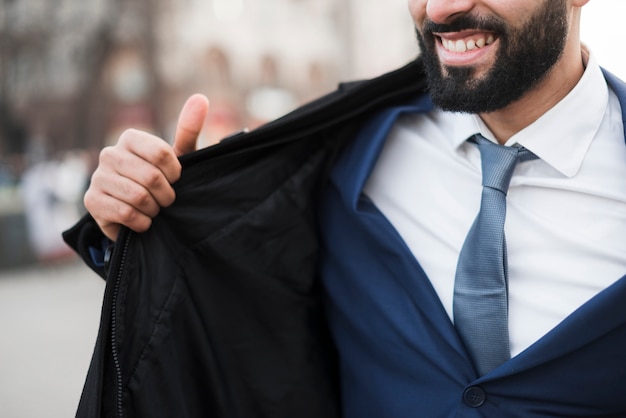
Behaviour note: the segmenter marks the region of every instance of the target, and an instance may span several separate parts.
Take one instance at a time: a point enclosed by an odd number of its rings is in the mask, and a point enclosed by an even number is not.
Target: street
[[[0,270],[0,418],[66,418],[74,416],[88,367],[97,332],[105,282],[75,259],[70,259],[47,266],[35,266],[9,270]]]

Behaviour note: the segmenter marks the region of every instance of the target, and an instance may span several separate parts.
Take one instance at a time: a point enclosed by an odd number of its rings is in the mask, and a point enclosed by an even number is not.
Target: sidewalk
[[[76,260],[71,260],[49,266],[36,266],[12,270],[0,270],[0,416],[10,418],[68,418],[74,416],[88,367],[97,332],[105,282]]]

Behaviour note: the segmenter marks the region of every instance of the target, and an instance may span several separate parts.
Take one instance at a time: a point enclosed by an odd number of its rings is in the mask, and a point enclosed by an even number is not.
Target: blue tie
[[[504,225],[506,213],[506,196],[513,171],[518,161],[524,161],[537,158],[532,152],[520,147],[505,147],[494,143],[477,134],[469,140],[477,143],[480,151],[483,177],[482,183],[483,187],[480,210],[467,236],[459,256],[454,287],[453,313],[455,326],[472,358],[477,371],[481,376],[489,372],[510,358],[510,350],[508,326],[508,279],[506,247],[504,233]]]

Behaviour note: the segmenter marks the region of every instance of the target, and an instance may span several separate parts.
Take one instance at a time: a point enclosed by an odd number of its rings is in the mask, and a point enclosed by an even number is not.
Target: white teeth
[[[441,39],[443,47],[447,50],[453,52],[461,53],[479,48],[483,48],[484,46],[492,44],[495,40],[494,35],[490,35],[486,38],[480,38],[475,40],[471,39],[466,42],[463,40],[452,41],[452,40]]]

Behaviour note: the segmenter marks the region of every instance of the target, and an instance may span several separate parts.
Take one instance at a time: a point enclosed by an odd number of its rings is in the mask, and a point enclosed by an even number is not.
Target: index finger
[[[134,156],[147,162],[148,164],[157,168],[161,171],[169,183],[173,183],[180,178],[181,167],[177,157],[172,148],[169,144],[160,138],[148,133],[130,129],[123,133],[120,142],[127,151],[129,157]],[[123,154],[119,154],[121,159]]]

